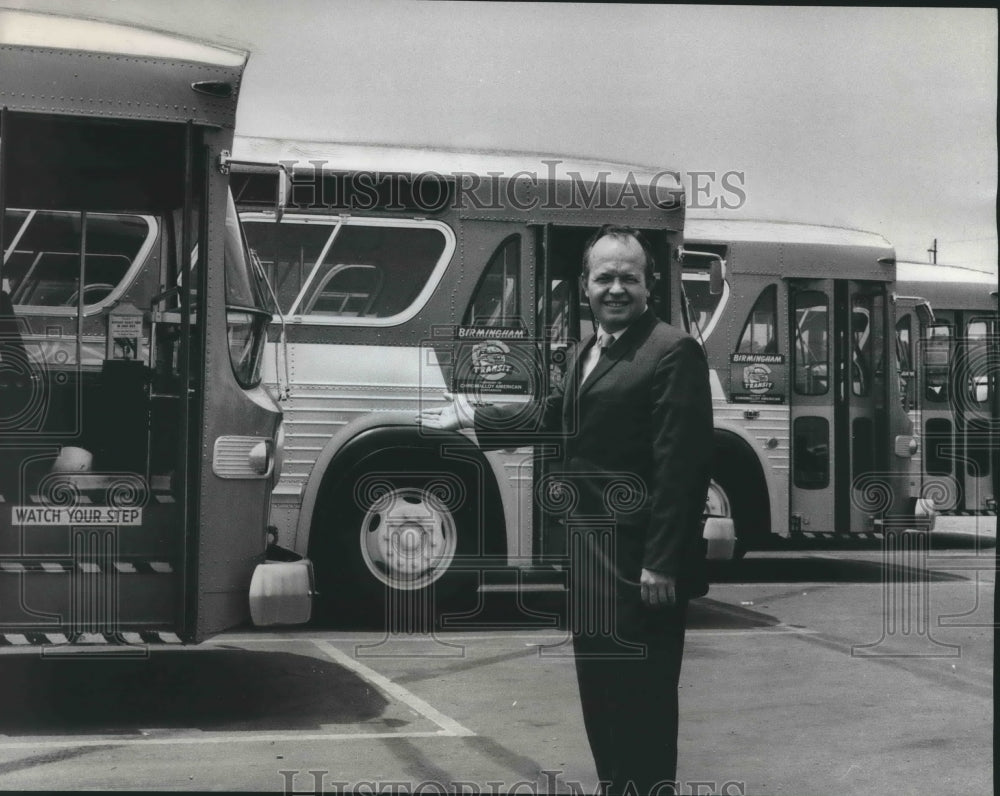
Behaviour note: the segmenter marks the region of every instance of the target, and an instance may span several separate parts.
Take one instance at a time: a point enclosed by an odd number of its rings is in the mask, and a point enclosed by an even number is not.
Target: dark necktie
[[[613,337],[602,332],[598,334],[595,346],[598,350],[598,356],[596,360],[589,358],[588,365],[591,361],[593,364],[586,368],[580,383],[586,381],[606,354],[608,349],[613,341]]]

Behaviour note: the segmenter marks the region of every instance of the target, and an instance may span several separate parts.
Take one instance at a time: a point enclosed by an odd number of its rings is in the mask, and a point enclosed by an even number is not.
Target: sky
[[[295,139],[535,151],[638,163],[682,173],[689,190],[689,213],[829,224],[878,232],[895,245],[898,258],[925,262],[936,238],[939,261],[997,271],[997,12],[993,9],[710,6],[303,0],[0,0],[0,6],[130,22],[245,48],[251,52],[240,97],[237,133]],[[711,188],[726,174],[739,173],[745,202]],[[717,197],[739,207],[705,209]],[[694,180],[710,189],[694,200]]]

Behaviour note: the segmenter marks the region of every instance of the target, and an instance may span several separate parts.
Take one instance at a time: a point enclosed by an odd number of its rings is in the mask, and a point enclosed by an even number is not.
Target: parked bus
[[[934,521],[919,493],[918,448],[909,419],[902,408],[893,350],[895,255],[889,243],[876,234],[824,226],[788,223],[688,218],[686,225],[682,277],[693,332],[701,339],[708,355],[713,388],[716,455],[710,498],[711,512],[734,518],[740,549],[764,545],[775,535],[785,537],[805,532],[848,534],[878,532],[890,527],[927,527]],[[717,259],[725,263],[725,287],[720,293],[709,291],[708,265]]]
[[[930,301],[935,319],[930,325],[920,326],[904,315],[897,322],[897,347],[911,377],[907,380],[905,399],[922,436],[922,466],[925,482],[924,490],[939,510],[953,512],[996,512],[995,472],[1000,441],[1000,398],[998,394],[998,373],[1000,369],[1000,326],[998,322],[997,275],[949,265],[899,262],[897,272],[897,291],[902,294],[923,296]]]
[[[280,408],[261,384],[260,364],[271,314],[262,273],[249,256],[225,175],[246,53],[145,30],[92,21],[0,9],[0,464],[0,642],[17,645],[94,641],[193,641],[246,621],[252,613],[262,622],[307,620],[309,603],[308,561],[265,563],[270,490],[280,471]]]
[[[247,235],[275,289],[284,320],[283,345],[270,346],[264,373],[285,400],[287,462],[273,497],[273,520],[298,553],[307,553],[315,565],[320,604],[332,617],[383,616],[387,606],[471,582],[458,570],[559,565],[566,556],[564,530],[544,518],[546,471],[556,452],[554,441],[512,451],[482,452],[471,435],[431,433],[415,424],[419,408],[436,405],[447,391],[477,400],[522,402],[547,392],[554,379],[562,378],[568,344],[580,339],[581,294],[579,280],[584,242],[604,223],[620,223],[645,230],[655,251],[660,276],[654,290],[654,310],[667,321],[680,319],[679,255],[684,212],[683,190],[675,173],[627,165],[530,156],[299,143],[240,138],[236,148],[241,160],[283,165],[292,176],[288,207],[279,224],[268,210],[275,190],[273,174],[240,175],[233,188]],[[710,534],[726,542],[726,523],[709,522]]]

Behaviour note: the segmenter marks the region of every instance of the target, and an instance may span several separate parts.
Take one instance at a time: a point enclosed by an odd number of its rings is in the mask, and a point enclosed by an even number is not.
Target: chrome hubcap
[[[376,500],[366,513],[362,522],[360,543],[363,559],[373,575],[390,588],[401,590],[413,590],[426,587],[442,576],[448,569],[454,559],[457,543],[457,533],[453,515],[439,498],[426,490],[414,488],[391,488]]]

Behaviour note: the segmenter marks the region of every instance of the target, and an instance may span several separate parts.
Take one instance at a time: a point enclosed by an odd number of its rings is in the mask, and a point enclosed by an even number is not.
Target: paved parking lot
[[[480,622],[503,620],[507,630],[473,627],[430,635],[389,637],[373,632],[322,630],[228,633],[193,648],[152,648],[148,657],[38,656],[38,652],[0,654],[0,789],[132,789],[415,792],[594,792],[597,782],[582,726],[567,635],[557,621],[558,597],[554,592],[536,594],[519,604],[515,594],[493,593]],[[891,551],[886,568],[881,542],[757,552],[736,567],[720,570],[709,596],[693,603],[681,687],[680,776],[688,793],[984,793],[992,783],[993,616],[995,519],[965,518],[926,547]]]

